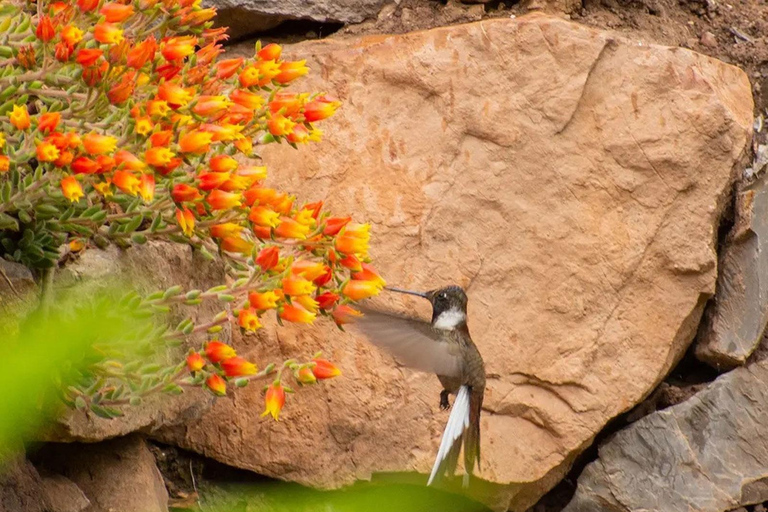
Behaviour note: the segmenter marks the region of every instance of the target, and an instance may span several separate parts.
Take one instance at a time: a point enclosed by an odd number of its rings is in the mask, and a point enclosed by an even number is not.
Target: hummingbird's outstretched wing
[[[357,319],[352,325],[368,339],[371,343],[388,351],[403,365],[426,372],[449,377],[461,375],[461,357],[460,348],[457,344],[446,341],[440,335],[428,322],[396,313],[383,310],[366,305],[357,305],[364,316]]]

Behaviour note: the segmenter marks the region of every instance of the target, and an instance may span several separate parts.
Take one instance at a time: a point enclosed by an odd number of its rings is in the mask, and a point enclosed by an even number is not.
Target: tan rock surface
[[[308,58],[315,76],[301,84],[309,91],[322,86],[345,102],[337,117],[324,125],[325,142],[295,152],[286,146],[263,150],[275,184],[374,224],[376,262],[390,283],[422,290],[454,282],[468,288],[471,332],[484,356],[489,376],[482,426],[483,479],[498,485],[483,486],[481,499],[498,509],[523,510],[560,479],[572,461],[609,419],[630,408],[652,390],[688,346],[716,279],[715,241],[719,216],[728,197],[733,171],[750,134],[752,103],[748,79],[739,69],[683,49],[640,44],[554,18],[534,14],[514,20],[497,20],[408,34],[304,43],[285,50],[290,57]],[[392,360],[353,335],[338,332],[326,323],[316,329],[266,328],[259,338],[240,340],[238,349],[261,360],[304,355],[323,348],[346,371],[341,379],[290,396],[281,423],[261,421],[262,399],[257,385],[237,392],[233,398],[220,400],[198,423],[164,431],[163,438],[230,464],[316,486],[339,486],[378,472],[429,471],[448,413],[438,410],[438,379],[395,367]],[[393,303],[427,314],[428,304],[388,296]]]

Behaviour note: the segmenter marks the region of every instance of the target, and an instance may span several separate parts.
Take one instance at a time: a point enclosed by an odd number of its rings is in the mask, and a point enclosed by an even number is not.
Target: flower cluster
[[[205,292],[194,290],[182,294],[178,286],[147,299],[154,311],[164,311],[173,303],[194,305],[211,298],[234,304],[233,314],[243,331],[259,330],[266,314],[273,313],[278,322],[312,323],[319,315],[330,316],[340,327],[358,314],[351,303],[378,294],[385,283],[368,260],[369,226],[324,211],[322,202],[300,203],[294,196],[266,185],[267,169],[256,153],[258,146],[270,143],[298,145],[320,140],[322,134],[316,124],[332,116],[341,103],[325,94],[285,92],[285,88],[308,72],[305,61],[283,60],[281,46],[257,44],[252,58],[224,58],[222,43],[227,37],[225,29],[211,28],[216,9],[202,9],[199,0],[36,0],[8,0],[0,9],[0,170],[0,255],[44,270],[60,265],[63,245],[74,251],[114,243],[124,247],[160,238],[190,245],[207,257],[224,259],[235,282]],[[203,353],[192,353],[186,362],[195,382],[221,395],[229,378],[247,378],[257,373],[254,365],[232,354],[229,358],[209,353],[209,347],[228,347],[212,339]],[[231,315],[224,311],[212,321],[197,326],[183,321],[168,338],[176,338],[203,331],[215,336]],[[299,383],[323,371],[320,360],[296,369]],[[282,388],[278,381],[266,392],[275,418]]]

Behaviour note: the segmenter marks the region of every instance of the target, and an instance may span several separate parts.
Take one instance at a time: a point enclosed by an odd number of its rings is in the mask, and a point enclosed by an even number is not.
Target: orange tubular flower
[[[248,299],[251,307],[257,310],[265,310],[277,308],[277,304],[280,299],[279,295],[273,291],[262,292],[264,293],[254,292],[249,293]]]
[[[217,340],[213,340],[206,344],[205,349],[205,354],[208,360],[212,363],[218,363],[226,359],[237,356],[234,348]]]
[[[177,222],[182,231],[187,237],[191,237],[194,233],[195,219],[192,211],[185,207],[184,209],[176,209],[176,216]]]
[[[81,11],[85,12],[89,12],[93,10],[98,6],[99,0],[77,0],[77,4]]]
[[[310,231],[310,227],[302,224],[290,218],[283,218],[279,225],[275,230],[275,236],[283,238],[292,238],[302,240],[306,238],[306,236]]]
[[[370,226],[367,224],[348,224],[335,240],[335,249],[344,254],[361,254],[366,255],[370,236],[369,232]]]
[[[212,374],[206,379],[205,384],[207,388],[217,396],[226,396],[226,382],[220,375],[216,374]]]
[[[265,396],[265,410],[261,415],[262,417],[270,415],[277,421],[281,410],[285,402],[285,391],[282,385],[278,382],[273,382],[267,389]]]
[[[264,98],[260,95],[246,90],[236,89],[230,93],[229,98],[235,103],[250,110],[256,110],[264,106]]]
[[[307,143],[310,139],[310,133],[304,125],[298,124],[294,126],[293,131],[286,136],[287,140],[292,143],[296,144]]]
[[[118,105],[128,100],[131,96],[135,88],[135,70],[131,70],[121,75],[120,81],[114,84],[108,91],[107,96],[110,102],[114,105]]]
[[[200,116],[212,117],[221,113],[231,106],[232,102],[225,96],[213,96],[205,95],[197,97],[197,102],[192,109],[194,113]]]
[[[140,179],[138,178],[132,173],[128,171],[119,170],[114,172],[112,180],[116,187],[125,193],[134,196],[138,194],[140,189],[141,183]]]
[[[9,115],[9,119],[11,123],[16,129],[20,130],[24,130],[28,129],[31,125],[31,120],[26,106],[14,105],[12,110]]]
[[[305,64],[306,60],[291,62],[283,62],[280,64],[279,73],[272,78],[277,82],[284,85],[308,73],[309,69]]]
[[[198,189],[185,184],[176,184],[173,188],[171,194],[175,202],[180,203],[188,201],[193,201],[201,198],[202,197]]]
[[[226,155],[217,155],[210,159],[209,164],[212,171],[219,172],[228,172],[236,170],[238,166],[238,164],[236,160],[230,156]]]
[[[341,325],[353,322],[355,317],[359,317],[363,314],[348,305],[338,305],[333,311],[332,315],[334,320],[337,325],[341,326]]]
[[[342,289],[342,293],[347,297],[355,301],[357,301],[371,297],[379,294],[383,287],[377,283],[372,281],[358,281],[352,280],[345,284]]]
[[[276,246],[271,246],[261,249],[259,252],[256,259],[257,264],[265,271],[272,269],[277,266],[279,259],[279,248]]]
[[[116,164],[124,169],[134,171],[139,171],[146,168],[146,164],[141,160],[131,153],[125,150],[119,150],[114,155],[114,157]]]
[[[93,66],[96,62],[103,54],[102,50],[98,49],[89,49],[83,48],[78,51],[76,58],[77,63],[84,67],[88,67]]]
[[[317,380],[312,371],[312,368],[309,366],[303,366],[295,372],[295,377],[298,382],[303,385],[314,384]]]
[[[182,153],[188,153],[201,154],[207,152],[213,137],[212,133],[196,130],[192,130],[181,137],[179,141],[179,148]]]
[[[276,94],[269,104],[270,111],[274,114],[281,113],[286,116],[292,118],[299,114],[306,101],[308,94],[297,94],[281,92]]]
[[[313,371],[314,376],[318,379],[321,380],[333,378],[341,375],[341,372],[334,364],[327,360],[319,358],[315,358],[311,360],[314,364]]]
[[[279,316],[284,320],[296,323],[313,323],[316,316],[316,314],[306,310],[305,308],[287,304],[285,304],[282,309]]]
[[[383,288],[386,284],[386,282],[379,274],[371,264],[365,263],[361,263],[362,270],[359,272],[353,273],[352,277],[354,280],[369,281],[374,283]]]
[[[139,194],[142,198],[145,203],[151,202],[154,197],[155,187],[155,180],[154,175],[145,173],[141,175],[139,189]]]
[[[143,67],[146,63],[154,60],[155,53],[157,48],[157,44],[154,36],[150,36],[150,37],[137,44],[127,52],[127,65],[137,70]]]
[[[317,278],[325,274],[327,268],[323,263],[304,260],[297,260],[291,266],[291,271],[293,274],[301,276],[308,280],[313,281]]]
[[[71,164],[74,157],[73,153],[69,151],[60,151],[60,156],[54,161],[54,165],[58,167],[65,167]]]
[[[242,226],[232,223],[225,223],[212,226],[209,231],[212,237],[221,239],[234,236],[239,236],[240,232],[244,229]]]
[[[229,252],[238,253],[247,255],[251,253],[253,249],[253,243],[250,242],[238,236],[230,236],[222,238],[221,246],[222,250]]]
[[[315,287],[311,281],[300,276],[292,275],[282,280],[282,291],[287,295],[296,296],[314,293]]]
[[[58,159],[60,155],[59,149],[55,146],[49,142],[40,142],[36,147],[36,152],[37,160],[41,162],[52,162]]]
[[[134,14],[133,6],[129,4],[125,5],[115,2],[105,4],[100,10],[99,13],[106,18],[106,21],[112,23],[118,23],[124,21]]]
[[[4,155],[0,155],[0,172],[4,173],[10,170],[10,159],[9,157]]]
[[[81,156],[77,158],[73,161],[71,165],[72,171],[76,174],[93,174],[99,171],[100,166],[97,162],[89,158]]]
[[[266,60],[273,60],[275,61],[279,59],[281,54],[282,49],[280,45],[273,43],[264,47],[255,54],[259,59]]]
[[[319,295],[316,299],[320,308],[325,310],[329,310],[337,303],[340,298],[338,294],[331,292],[324,292],[323,294]]]
[[[116,147],[117,141],[115,137],[98,134],[94,132],[91,132],[84,137],[82,141],[86,152],[92,155],[96,155],[110,153],[114,151]]]
[[[241,205],[241,194],[226,192],[219,190],[214,190],[207,196],[206,201],[211,207],[211,209],[215,211],[229,209],[237,207]]]
[[[156,117],[166,117],[170,113],[171,109],[166,100],[153,100],[148,102],[147,103],[147,112],[149,116]]]
[[[197,39],[192,36],[183,36],[179,37],[173,37],[166,40],[162,46],[161,54],[169,61],[180,60],[194,53],[194,49]]]
[[[59,123],[61,118],[60,113],[56,112],[50,112],[41,115],[38,122],[38,130],[44,133],[49,132],[54,132]]]
[[[238,58],[227,59],[219,61],[216,65],[216,77],[219,79],[227,79],[233,76],[238,70],[244,61],[244,58],[240,57]]]
[[[354,272],[362,272],[362,263],[355,255],[351,254],[352,255],[348,255],[339,261],[340,265],[353,271]]]
[[[146,136],[151,133],[154,126],[152,122],[150,117],[146,116],[142,116],[135,119],[135,132],[142,136]]]
[[[62,179],[60,184],[63,194],[66,198],[72,202],[76,202],[80,200],[84,195],[83,189],[79,183],[74,176],[69,176]]]
[[[185,88],[175,83],[165,82],[158,87],[158,98],[167,102],[168,105],[175,109],[187,105],[192,98],[192,94],[191,90]]]
[[[299,303],[299,304],[312,313],[317,313],[318,309],[318,302],[313,299],[310,295],[301,295],[294,298],[295,302]]]
[[[73,47],[67,44],[62,41],[55,44],[54,51],[54,55],[57,60],[61,62],[67,62],[70,58],[73,52]]]
[[[204,191],[210,191],[218,188],[230,179],[230,172],[205,172],[200,174],[199,174],[197,178],[200,183],[199,188]]]
[[[322,96],[306,104],[304,108],[304,116],[306,121],[311,122],[319,121],[327,118],[333,115],[341,103],[324,96]]]
[[[296,123],[281,114],[271,115],[267,123],[267,126],[270,133],[275,136],[283,136],[292,132]]]
[[[106,22],[97,24],[94,28],[94,38],[97,42],[105,44],[118,44],[123,41],[123,31],[112,23]]]
[[[248,331],[255,331],[261,327],[257,313],[257,311],[253,308],[248,308],[246,309],[241,309],[238,315],[238,324],[244,329]]]
[[[187,366],[189,371],[193,372],[200,371],[205,365],[205,361],[199,352],[195,352],[188,355],[186,359]]]
[[[116,165],[115,158],[105,155],[99,155],[96,160],[99,167],[97,173],[104,173],[112,171]]]
[[[257,367],[253,364],[241,357],[234,357],[224,360],[221,364],[223,371],[227,377],[241,377],[257,374]]]
[[[151,166],[161,167],[169,164],[175,155],[171,150],[165,147],[152,147],[145,152],[144,157],[144,161]]]
[[[83,31],[77,27],[72,25],[67,25],[61,29],[60,38],[68,47],[72,48],[77,44],[82,41],[83,37]]]
[[[43,15],[40,19],[37,26],[36,30],[36,34],[37,38],[46,43],[50,41],[55,35],[55,29],[52,22],[51,18],[47,15]]]
[[[268,208],[261,206],[253,206],[251,209],[248,219],[256,225],[264,227],[277,227],[280,223],[279,214]]]
[[[342,218],[336,217],[331,217],[326,220],[324,229],[323,234],[327,236],[333,236],[339,233],[342,228],[351,221],[351,217],[346,217]]]

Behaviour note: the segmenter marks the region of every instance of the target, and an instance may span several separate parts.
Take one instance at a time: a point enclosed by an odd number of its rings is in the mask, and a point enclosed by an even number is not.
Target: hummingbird
[[[486,377],[483,359],[471,338],[467,324],[467,295],[460,286],[449,286],[426,292],[420,292],[390,287],[385,288],[390,291],[418,296],[429,300],[432,306],[432,317],[430,322],[418,318],[365,305],[359,307],[364,315],[354,323],[366,338],[375,345],[388,351],[403,365],[426,372],[436,374],[443,388],[440,394],[440,408],[445,410],[450,407],[449,394],[456,395],[427,485],[441,479],[446,472],[450,475],[454,475],[462,445],[464,449],[465,474],[463,480],[463,487],[467,487],[475,466],[480,464],[480,415],[486,383]]]

